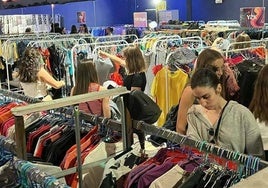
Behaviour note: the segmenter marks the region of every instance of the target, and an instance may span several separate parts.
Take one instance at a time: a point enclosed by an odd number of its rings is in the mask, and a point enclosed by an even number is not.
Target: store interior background
[[[64,26],[68,31],[73,24],[78,25],[77,20],[77,12],[82,11],[86,11],[86,23],[88,27],[113,26],[125,24],[133,24],[133,12],[143,12],[147,9],[154,9],[155,7],[152,0],[97,0],[93,1],[85,1],[62,4],[35,6],[11,9],[5,9],[6,5],[3,1],[0,10],[0,15],[29,14],[60,14],[64,19]],[[183,21],[190,20],[202,20],[206,22],[210,20],[239,20],[240,12],[239,13],[241,7],[255,7],[268,5],[268,0],[222,0],[222,3],[218,4],[213,0],[166,0],[167,10],[179,10],[179,19]],[[267,13],[266,15],[266,21],[267,19]]]

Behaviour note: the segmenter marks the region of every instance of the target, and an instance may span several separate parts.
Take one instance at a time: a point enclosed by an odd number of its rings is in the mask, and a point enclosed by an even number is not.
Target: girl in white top
[[[255,85],[253,97],[250,104],[249,108],[252,112],[257,120],[258,123],[260,127],[260,130],[264,148],[266,156],[266,160],[268,160],[268,65],[265,65],[260,71],[256,80]]]
[[[47,84],[56,89],[63,87],[66,83],[63,81],[59,81],[55,80],[45,68],[43,59],[37,48],[29,47],[30,48],[26,48],[26,49],[19,65],[19,69],[18,74],[21,86],[22,86],[25,95],[35,98],[41,98],[45,97],[48,93],[47,92]]]

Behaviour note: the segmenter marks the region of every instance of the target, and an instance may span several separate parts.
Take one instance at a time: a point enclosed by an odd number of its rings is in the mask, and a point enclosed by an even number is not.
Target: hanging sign
[[[135,12],[133,13],[134,21],[134,27],[147,27],[147,12]]]
[[[159,19],[159,23],[161,23],[159,24],[168,23],[169,20],[179,20],[179,11],[177,10],[169,10],[165,11],[159,11],[158,13]]]
[[[265,7],[242,7],[244,8],[240,8],[240,23],[241,27],[257,28],[261,28],[264,27],[265,19]]]

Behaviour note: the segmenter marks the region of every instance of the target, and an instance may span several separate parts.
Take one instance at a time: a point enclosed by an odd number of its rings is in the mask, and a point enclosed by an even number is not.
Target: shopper
[[[144,58],[140,49],[138,46],[129,46],[124,49],[123,50],[123,58],[119,58],[118,56],[107,53],[103,51],[99,52],[100,56],[108,57],[109,58],[113,61],[118,63],[122,66],[126,68],[127,75],[125,76],[124,77],[123,82],[123,86],[124,86],[129,90],[139,90],[143,91],[145,90],[146,82],[146,77],[145,72],[146,67]],[[139,140],[141,148],[141,149],[145,149],[145,133],[139,130],[135,129],[133,130],[138,136]],[[128,109],[129,107],[129,100],[128,95],[124,95],[124,104]]]
[[[105,30],[105,34],[106,36],[110,36],[113,35],[113,30],[115,30],[111,27],[107,27]]]
[[[72,25],[71,28],[70,34],[74,34],[78,33],[76,25]]]
[[[235,79],[233,75],[232,76],[232,71],[228,71],[229,76],[225,75],[226,72],[225,69],[228,70],[229,67],[225,63],[224,59],[222,55],[219,51],[212,49],[207,49],[203,50],[199,55],[195,64],[194,72],[200,69],[201,68],[209,68],[215,71],[218,77],[221,81],[223,85],[222,96],[228,99],[231,92],[234,96],[236,91],[237,92],[239,88]],[[195,97],[193,96],[191,86],[188,84],[185,88],[182,94],[179,104],[177,119],[176,127],[176,131],[182,134],[186,134],[187,124],[187,120],[186,118],[188,109],[192,106],[195,100]],[[228,77],[228,81],[227,83],[227,79]]]
[[[84,34],[88,34],[88,32],[89,34],[88,29],[86,24],[80,24],[79,30],[78,33]]]
[[[92,60],[88,60],[86,59],[78,62],[76,72],[76,81],[75,85],[72,89],[71,91],[71,95],[76,95],[83,94],[91,92],[95,92],[104,90],[107,88],[105,88],[99,84],[97,72],[94,64]],[[109,118],[111,117],[111,113],[109,105],[109,97],[104,98],[92,101],[85,102],[79,104],[79,109],[87,113],[98,115],[104,117]]]
[[[18,75],[20,83],[23,89],[24,94],[28,96],[38,98],[42,98],[48,95],[47,86],[47,84],[56,89],[63,87],[66,83],[63,81],[59,81],[55,80],[45,68],[45,65],[42,57],[37,48],[31,47],[27,47],[19,64],[19,66]]]
[[[123,51],[123,59],[118,57],[118,56],[107,53],[103,51],[98,52],[102,56],[107,57],[114,61],[118,63],[122,66],[126,68],[127,72],[127,74],[124,78],[123,84],[128,90],[132,90],[137,89],[143,91],[145,90],[146,82],[146,78],[145,71],[146,67],[144,58],[143,57],[142,53],[138,46],[128,46],[130,47],[126,47]]]
[[[256,118],[260,128],[261,132],[262,139],[266,157],[266,160],[268,160],[268,65],[265,65],[260,71],[256,80],[254,90],[253,97],[250,104],[249,108],[252,112],[255,117]]]
[[[25,29],[25,33],[32,33],[32,31],[30,27],[28,27]]]
[[[251,42],[251,39],[249,35],[243,32],[241,33],[237,36],[235,40],[234,49],[240,49],[249,48],[251,45],[250,40]]]
[[[193,106],[188,110],[187,117],[188,127],[187,132],[187,136],[196,140],[210,142],[230,150],[252,155],[259,157],[263,157],[264,155],[262,142],[260,132],[260,130],[254,117],[250,110],[242,105],[234,101],[227,101],[221,96],[222,86],[218,76],[210,69],[203,68],[196,71],[191,78],[191,86],[194,97],[198,100],[199,104]]]

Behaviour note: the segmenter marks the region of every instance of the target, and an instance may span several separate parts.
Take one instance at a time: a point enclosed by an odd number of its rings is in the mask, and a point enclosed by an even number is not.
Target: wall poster
[[[244,8],[240,8],[240,23],[241,27],[257,28],[261,28],[264,27],[265,19],[265,7],[242,7]]]
[[[86,12],[84,11],[80,11],[78,12],[77,13],[77,22],[80,23],[86,23]]]

